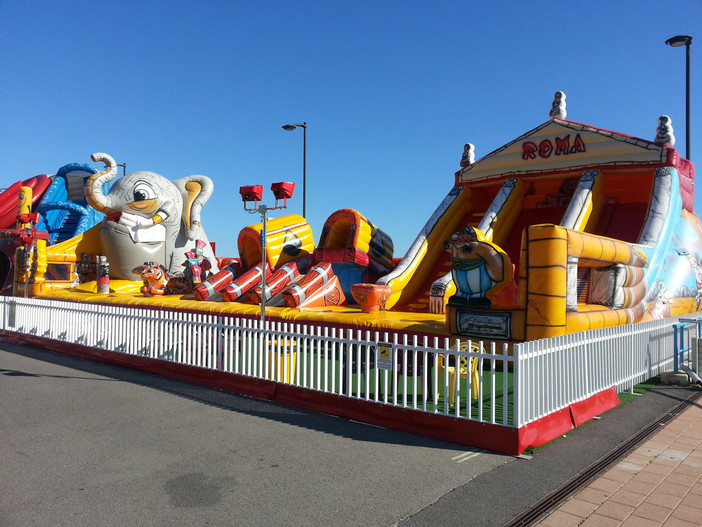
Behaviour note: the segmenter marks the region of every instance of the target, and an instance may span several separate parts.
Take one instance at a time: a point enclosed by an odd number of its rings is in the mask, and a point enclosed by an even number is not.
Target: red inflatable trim
[[[315,262],[346,263],[355,263],[362,266],[370,266],[370,259],[368,254],[355,247],[352,248],[322,249],[316,249],[314,253]]]
[[[526,425],[519,429],[519,444],[518,449],[520,453],[529,448],[535,448],[545,444],[568,432],[592,418],[617,406],[620,402],[614,386],[590,397]]]

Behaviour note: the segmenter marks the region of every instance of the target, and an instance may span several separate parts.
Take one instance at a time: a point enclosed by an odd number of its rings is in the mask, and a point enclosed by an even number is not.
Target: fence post
[[[513,423],[514,427],[518,429],[521,425],[521,409],[522,399],[520,395],[521,385],[520,379],[521,365],[521,354],[522,344],[516,342],[513,346]]]
[[[682,351],[683,347],[684,323],[678,323],[673,325],[674,331],[674,372],[676,375],[679,371],[679,355]]]
[[[632,378],[629,382],[629,394],[634,396],[634,381],[636,376],[634,372],[636,368],[635,361],[635,346],[634,329],[632,326],[629,342],[630,349],[631,353],[629,354],[631,358],[629,362],[630,367],[629,370],[629,376]]]

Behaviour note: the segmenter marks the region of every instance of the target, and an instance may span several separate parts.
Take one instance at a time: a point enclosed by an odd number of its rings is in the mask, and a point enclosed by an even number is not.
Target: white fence
[[[267,322],[263,329],[259,321],[231,316],[10,297],[0,297],[1,329],[101,349],[274,381],[371,402],[517,428],[615,385],[620,392],[671,367],[673,359],[673,319],[603,329],[514,345],[511,355],[506,344],[498,349],[495,345],[456,339],[409,336],[393,332],[345,330],[294,323]]]
[[[521,426],[589,397],[613,386],[620,392],[633,389],[635,385],[671,369],[673,364],[674,346],[673,326],[679,317],[593,330],[515,345],[515,353],[518,357],[518,375],[514,375],[518,393],[517,424]]]

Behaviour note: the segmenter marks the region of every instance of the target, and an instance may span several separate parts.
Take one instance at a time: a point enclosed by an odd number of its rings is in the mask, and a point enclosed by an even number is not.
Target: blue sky
[[[295,181],[298,186],[287,212],[302,213],[302,130],[282,131],[283,123],[308,122],[307,216],[317,240],[326,219],[339,208],[355,208],[394,239],[396,256],[402,256],[446,193],[451,189],[465,142],[475,143],[477,159],[546,121],[555,90],[565,91],[569,119],[653,140],[659,114],[671,115],[680,154],[685,155],[685,50],[666,46],[663,41],[677,34],[692,34],[692,160],[702,159],[702,128],[694,121],[702,106],[702,3],[695,1],[484,2],[458,1],[148,1],[64,1],[0,0],[0,188],[75,161],[89,163],[92,152],[107,152],[131,171],[152,170],[172,179],[204,173],[214,181],[215,193],[203,210],[203,226],[222,256],[237,256],[236,239],[241,228],[260,220],[244,212],[238,191],[241,185],[262,184],[266,189],[266,203],[272,205],[271,182]],[[699,189],[694,211],[702,211],[702,193]]]

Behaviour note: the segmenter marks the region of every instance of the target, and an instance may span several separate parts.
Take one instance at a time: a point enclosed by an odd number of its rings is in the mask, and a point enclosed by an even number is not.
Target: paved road
[[[540,450],[530,461],[489,453],[213,390],[117,367],[68,357],[28,347],[0,342],[0,527],[182,525],[239,526],[376,526],[423,527],[427,525],[486,527],[502,526],[688,398],[694,388],[661,387],[611,411]]]
[[[477,476],[515,458],[480,451],[291,408],[108,365],[67,357],[37,349],[2,343],[0,347],[0,526],[133,526],[137,525],[346,526],[389,526],[411,516]]]

